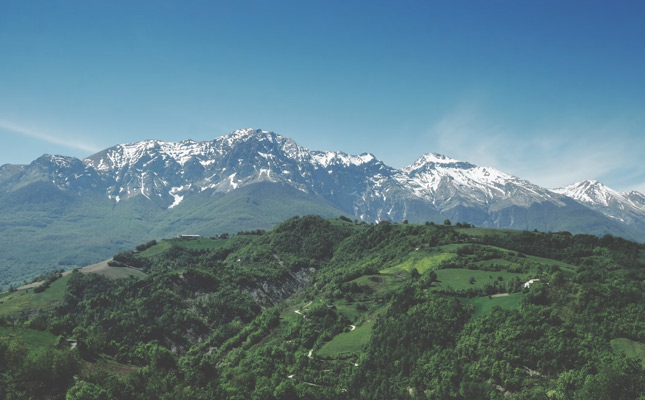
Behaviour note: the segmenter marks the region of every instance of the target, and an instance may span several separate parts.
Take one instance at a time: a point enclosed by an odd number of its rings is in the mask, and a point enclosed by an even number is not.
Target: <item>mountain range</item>
[[[0,167],[0,225],[4,238],[0,244],[0,287],[44,271],[92,263],[149,239],[184,234],[214,235],[219,233],[268,228],[293,215],[314,214],[325,216],[343,215],[370,223],[385,220],[419,222],[430,221],[442,223],[445,219],[487,227],[613,235],[639,241],[645,241],[645,195],[637,192],[619,193],[595,181],[584,181],[562,188],[550,190],[489,167],[481,167],[438,154],[425,154],[409,166],[399,169],[388,166],[371,154],[351,155],[340,152],[308,150],[289,139],[268,131],[245,129],[208,141],[169,142],[152,140],[114,146],[83,159],[56,155],[44,155],[28,165],[4,165]]]

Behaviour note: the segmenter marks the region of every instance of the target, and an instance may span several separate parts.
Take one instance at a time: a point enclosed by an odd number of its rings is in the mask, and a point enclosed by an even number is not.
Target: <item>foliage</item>
[[[0,315],[5,315],[0,331],[23,332],[26,341],[0,340],[0,398],[134,399],[338,399],[409,398],[442,399],[482,398],[497,399],[638,399],[645,391],[642,347],[645,342],[645,274],[640,245],[608,236],[600,238],[562,233],[516,232],[433,224],[356,224],[346,218],[331,220],[310,216],[289,218],[271,231],[189,240],[164,240],[136,252],[122,252],[114,261],[147,269],[141,279],[110,280],[100,275],[73,273],[55,281],[42,294],[20,290],[0,296]],[[28,341],[24,326],[39,327],[59,336],[57,347],[48,342]],[[57,301],[48,303],[34,299],[60,289]],[[35,373],[56,377],[35,384]],[[104,360],[131,367],[110,369]],[[75,339],[76,349],[69,349],[64,338]],[[526,288],[523,284],[530,279],[539,279]]]

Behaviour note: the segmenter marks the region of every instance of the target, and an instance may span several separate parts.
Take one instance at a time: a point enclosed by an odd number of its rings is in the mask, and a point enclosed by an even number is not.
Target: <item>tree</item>
[[[451,221],[449,219],[445,219],[443,223],[445,226],[449,226],[451,225]]]
[[[107,399],[107,392],[102,388],[94,384],[85,381],[79,380],[67,392],[66,396],[66,400],[100,400]]]

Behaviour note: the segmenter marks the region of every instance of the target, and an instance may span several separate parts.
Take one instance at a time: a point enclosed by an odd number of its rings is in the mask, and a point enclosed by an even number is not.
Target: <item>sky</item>
[[[0,163],[26,164],[45,153],[85,157],[113,145],[154,138],[167,141],[210,140],[244,127],[275,131],[312,150],[331,150],[357,154],[369,152],[389,165],[399,168],[410,164],[424,153],[438,153],[483,166],[490,166],[551,189],[586,179],[597,179],[616,190],[645,190],[645,1],[499,0],[406,1],[352,0],[236,1],[0,0]]]

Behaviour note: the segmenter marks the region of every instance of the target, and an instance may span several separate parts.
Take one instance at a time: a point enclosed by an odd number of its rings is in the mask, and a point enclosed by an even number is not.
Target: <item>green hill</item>
[[[110,265],[95,266],[91,273],[72,273],[57,279],[37,294],[33,288],[0,295],[0,398],[38,398],[171,399],[411,399],[638,399],[645,391],[645,376],[640,345],[645,342],[645,266],[642,259],[643,246],[619,238],[444,226],[431,224],[356,224],[345,218],[330,220],[309,216],[289,219],[267,232],[258,229],[210,238],[164,240],[140,245],[137,250],[117,253]],[[22,346],[58,359],[68,357],[68,372],[62,373],[55,364],[47,364],[46,372],[61,379],[37,386],[29,385],[36,355],[16,350]],[[54,346],[50,341],[57,336],[75,341],[76,347]]]

